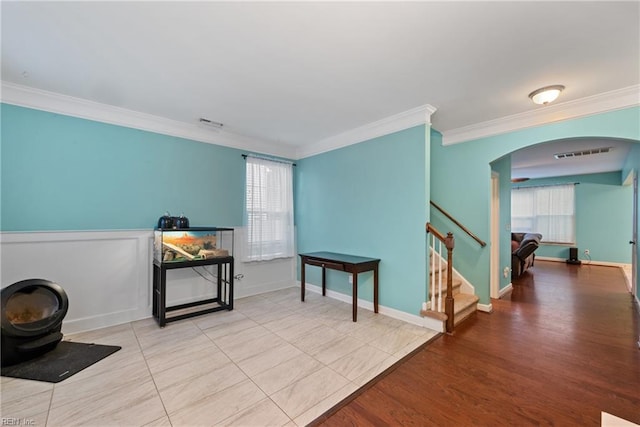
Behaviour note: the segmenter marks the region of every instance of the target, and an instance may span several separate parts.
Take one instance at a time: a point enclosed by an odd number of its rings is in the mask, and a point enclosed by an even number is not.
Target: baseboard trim
[[[509,283],[508,285],[503,288],[499,290],[498,297],[499,298],[501,298],[506,294],[511,291],[512,291],[513,287],[512,283]]]
[[[252,296],[280,290],[288,288],[295,287],[295,281],[288,280],[271,282],[248,287],[242,287],[237,278],[234,282],[234,300]]]
[[[613,267],[617,267],[622,268],[628,267],[632,264],[624,263],[620,263],[594,260],[590,261],[586,260],[581,260],[583,265],[593,265]],[[565,263],[567,259],[551,257],[536,256],[536,260],[556,262],[560,262]]]
[[[482,304],[478,303],[477,306],[477,310],[480,311],[488,313],[491,313],[493,310],[492,304]]]
[[[151,308],[150,306],[139,309],[127,310],[88,317],[74,319],[67,321],[63,321],[62,331],[65,335],[86,332],[126,323],[153,317],[149,315]]]
[[[440,322],[438,320],[410,314],[399,310],[384,306],[379,304],[379,314],[381,314],[389,317],[439,332],[444,332],[444,325]],[[350,304],[352,303],[352,296],[328,289],[326,291],[326,296],[336,300]],[[358,298],[357,303],[358,307],[371,311],[374,311],[373,302]],[[318,294],[322,294],[322,286],[305,283],[305,289]],[[298,280],[296,285],[301,286],[300,282]]]

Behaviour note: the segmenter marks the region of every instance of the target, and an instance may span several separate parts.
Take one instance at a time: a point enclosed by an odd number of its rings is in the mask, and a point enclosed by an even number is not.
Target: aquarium
[[[168,263],[171,262],[186,262],[233,256],[233,236],[234,230],[230,228],[208,227],[194,227],[182,229],[165,229],[159,228],[154,230],[154,259],[158,262]]]

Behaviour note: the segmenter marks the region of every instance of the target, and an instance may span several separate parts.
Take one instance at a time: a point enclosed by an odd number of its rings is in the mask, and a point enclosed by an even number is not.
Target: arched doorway
[[[546,141],[516,150],[492,162],[491,191],[491,233],[492,247],[500,246],[501,250],[510,252],[511,248],[505,240],[510,233],[506,231],[511,223],[509,215],[511,203],[509,191],[496,191],[495,163],[506,158],[511,167],[510,180],[524,181],[523,185],[546,185],[570,181],[574,182],[585,181],[584,185],[577,187],[582,200],[576,206],[582,213],[577,212],[578,235],[574,244],[590,252],[587,261],[608,265],[631,265],[633,294],[636,294],[637,253],[635,244],[630,246],[628,242],[637,242],[637,187],[633,187],[633,177],[623,176],[623,169],[627,158],[638,141],[628,139],[593,137],[581,137]],[[492,249],[490,265],[490,298],[497,298],[509,290],[511,283],[500,282],[499,278],[503,273],[503,266],[496,257],[504,262],[506,253],[499,255]],[[548,246],[537,255],[556,260],[567,259],[569,245],[556,245],[551,251]],[[597,199],[606,201],[605,205],[599,205]],[[614,217],[608,226],[607,217]],[[508,205],[508,209],[495,208]],[[501,186],[509,181],[502,179]],[[611,202],[616,205],[612,211]],[[614,228],[615,232],[607,236]],[[595,254],[591,248],[596,247]]]

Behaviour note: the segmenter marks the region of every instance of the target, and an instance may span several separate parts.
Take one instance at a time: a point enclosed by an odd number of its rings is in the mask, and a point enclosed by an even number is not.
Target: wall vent
[[[564,159],[569,158],[580,157],[589,155],[598,154],[608,153],[613,150],[613,147],[604,147],[600,148],[596,148],[583,150],[579,150],[571,152],[560,153],[554,154],[554,159]]]
[[[199,120],[200,124],[201,124],[208,127],[218,128],[222,128],[223,126],[223,124],[206,118],[200,118]]]

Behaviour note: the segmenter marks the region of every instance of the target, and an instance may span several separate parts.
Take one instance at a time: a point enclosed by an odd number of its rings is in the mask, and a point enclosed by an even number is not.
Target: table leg
[[[153,288],[152,290],[153,294],[152,296],[153,300],[152,313],[154,318],[158,319],[159,296],[159,271],[158,273],[159,268],[154,263],[153,268]]]
[[[306,261],[302,260],[301,267],[301,301],[304,302],[305,300],[305,262]]]
[[[357,299],[358,273],[356,272],[352,272],[353,284],[353,288],[352,292],[353,296],[352,306],[353,316],[353,322],[357,322],[357,305],[358,297]]]
[[[234,300],[234,261],[229,264],[230,275],[229,276],[229,290],[228,294],[229,302],[228,308],[229,310],[233,310]]]
[[[323,264],[322,269],[322,296],[326,296],[326,269]]]
[[[373,282],[374,290],[374,313],[378,313],[378,268],[377,264],[374,268],[374,284]]]
[[[160,267],[160,280],[159,301],[158,318],[158,322],[160,327],[164,327],[166,324],[166,269]]]
[[[223,280],[222,273],[222,264],[218,264],[217,279],[217,294],[218,304],[223,305],[225,301],[224,300],[222,290],[222,278]]]

